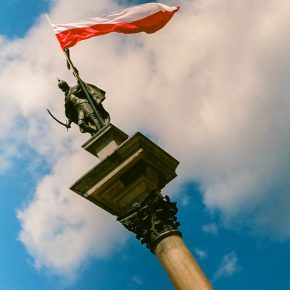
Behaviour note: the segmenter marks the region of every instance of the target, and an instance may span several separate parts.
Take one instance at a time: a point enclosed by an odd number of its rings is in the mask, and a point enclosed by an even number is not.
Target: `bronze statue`
[[[72,122],[78,125],[82,133],[89,132],[92,136],[98,132],[99,130],[110,122],[110,117],[107,111],[103,108],[102,103],[105,99],[105,92],[99,88],[93,85],[82,82],[81,85],[79,82],[76,86],[70,87],[64,80],[59,80],[58,83],[59,88],[64,92],[65,96],[65,114],[68,120],[66,126],[68,128],[70,128]]]

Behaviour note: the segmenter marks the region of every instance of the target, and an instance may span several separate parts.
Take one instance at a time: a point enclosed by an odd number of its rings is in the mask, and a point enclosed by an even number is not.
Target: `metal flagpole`
[[[97,118],[102,128],[104,125],[104,123],[101,116],[92,100],[92,99],[87,89],[87,87],[85,83],[82,80],[79,75],[79,73],[78,71],[72,62],[70,58],[68,53],[68,49],[66,50],[62,49],[63,53],[64,53],[68,64],[69,64],[68,69],[71,69],[75,78],[76,78],[83,91],[93,110],[96,115]],[[48,15],[46,14],[47,19],[49,23],[51,26],[52,28],[52,24],[50,20]]]
[[[104,123],[100,114],[96,108],[95,104],[94,104],[88,91],[87,88],[86,84],[83,82],[79,75],[79,73],[78,71],[72,62],[68,54],[68,50],[63,50],[64,53],[66,57],[66,59],[74,75],[86,96],[92,108],[96,115],[98,120],[101,125],[102,128],[104,124]]]

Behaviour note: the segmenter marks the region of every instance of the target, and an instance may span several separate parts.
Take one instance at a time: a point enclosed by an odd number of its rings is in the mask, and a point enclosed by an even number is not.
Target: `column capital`
[[[156,246],[162,239],[172,235],[177,235],[181,236],[181,232],[177,230],[180,224],[177,220],[176,213],[177,215],[178,210],[175,202],[171,202],[169,196],[162,196],[159,191],[154,191],[141,203],[135,203],[132,210],[123,216],[119,216],[117,220],[130,231],[136,234],[136,238],[140,240],[142,245],[144,242],[153,254]]]

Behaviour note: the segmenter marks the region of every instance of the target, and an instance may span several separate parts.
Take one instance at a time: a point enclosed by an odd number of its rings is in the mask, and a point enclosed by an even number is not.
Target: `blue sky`
[[[42,13],[48,10],[50,4],[50,0],[43,0],[39,1],[35,0],[22,1],[12,0],[3,0],[0,5],[0,9],[1,25],[0,31],[1,35],[5,35],[11,37],[23,36],[31,26],[37,19],[40,13]]]
[[[289,63],[290,39],[287,11],[289,4],[278,5],[274,0],[258,1],[249,6],[241,0],[232,5],[225,0],[214,1],[166,1],[166,4],[181,4],[181,9],[166,28],[153,36],[139,35],[135,37],[110,35],[84,42],[72,49],[73,57],[85,79],[101,85],[108,93],[106,104],[114,123],[129,134],[139,130],[181,161],[177,177],[166,191],[179,205],[178,215],[184,240],[217,290],[273,290],[290,290],[290,252],[290,153],[288,145],[290,141]],[[2,68],[0,77],[1,118],[0,131],[0,185],[1,189],[0,218],[1,223],[0,288],[7,290],[66,289],[77,290],[151,289],[162,290],[173,289],[156,258],[108,215],[68,191],[70,184],[97,161],[81,150],[81,145],[89,136],[80,135],[75,127],[68,134],[52,122],[45,114],[46,107],[52,108],[57,116],[63,116],[62,99],[55,84],[57,76],[74,82],[67,71],[60,51],[42,13],[48,13],[54,22],[71,21],[118,8],[121,4],[114,0],[100,1],[82,1],[81,8],[77,0],[41,1],[2,0],[0,6],[0,61]],[[75,231],[74,225],[81,225],[79,231]]]

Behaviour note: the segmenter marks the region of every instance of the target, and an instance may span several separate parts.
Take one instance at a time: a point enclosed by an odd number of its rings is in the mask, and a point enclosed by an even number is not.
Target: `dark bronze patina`
[[[145,243],[152,253],[159,241],[170,235],[181,235],[180,231],[177,230],[180,224],[177,220],[176,213],[177,215],[178,210],[175,202],[171,202],[168,196],[163,197],[159,191],[154,191],[141,203],[136,203],[132,210],[123,216],[118,217],[118,221],[130,231],[136,234],[137,239],[141,240],[141,244]]]
[[[64,92],[65,96],[65,114],[68,120],[66,126],[68,128],[70,128],[72,122],[78,125],[82,134],[87,132],[92,135],[96,134],[99,130],[110,122],[110,117],[107,111],[103,108],[102,103],[105,99],[105,92],[99,88],[91,84],[84,83],[83,81],[75,86],[71,87],[64,80],[59,80],[58,85],[60,89]],[[87,98],[88,93],[90,99]]]

